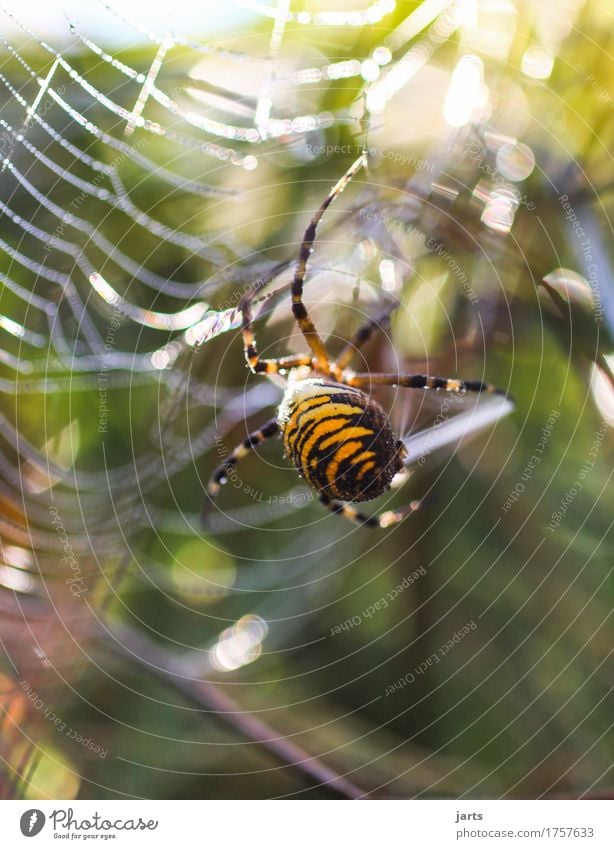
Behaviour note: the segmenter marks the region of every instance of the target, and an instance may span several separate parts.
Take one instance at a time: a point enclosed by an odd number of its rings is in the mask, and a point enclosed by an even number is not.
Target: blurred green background
[[[150,40],[104,9],[108,29],[123,33],[124,45],[111,48],[91,30],[67,29],[67,47],[12,33],[2,55],[1,282],[2,490],[0,793],[6,798],[334,798],[340,796],[455,798],[595,796],[612,794],[612,610],[611,469],[614,398],[611,364],[614,299],[611,239],[613,98],[612,3],[431,3],[367,4],[345,22],[320,17],[331,5],[297,7],[283,26],[255,13],[211,39],[199,20],[191,33]],[[367,316],[395,303],[389,332],[376,335],[361,352],[363,367],[485,379],[512,393],[516,410],[493,425],[411,460],[411,479],[367,509],[422,500],[420,511],[389,532],[357,528],[321,510],[273,441],[247,459],[200,525],[204,485],[221,455],[273,414],[284,386],[247,373],[233,309],[253,284],[273,293],[255,326],[265,357],[303,350],[291,319],[287,288],[303,231],[327,192],[365,145],[370,160],[323,219],[311,263],[305,298],[334,353]],[[400,435],[442,428],[476,401],[387,389],[377,393]],[[178,315],[186,308],[227,323],[194,348]],[[102,274],[110,290],[89,283],[93,271]]]

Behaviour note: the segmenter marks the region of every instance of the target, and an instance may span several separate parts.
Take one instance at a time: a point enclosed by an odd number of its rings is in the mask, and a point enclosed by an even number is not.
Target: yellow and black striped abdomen
[[[286,391],[278,412],[278,419],[286,453],[299,472],[312,487],[330,498],[359,502],[374,498],[389,488],[392,477],[402,468],[401,455],[403,450],[396,440],[384,411],[360,390],[321,379],[308,379],[291,384]]]

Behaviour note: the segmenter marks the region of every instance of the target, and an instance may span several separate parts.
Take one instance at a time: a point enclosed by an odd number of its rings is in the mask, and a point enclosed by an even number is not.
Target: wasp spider
[[[252,324],[251,294],[242,300],[242,334],[247,365],[254,374],[290,374],[288,384],[276,416],[250,435],[226,457],[213,473],[208,486],[210,498],[217,496],[231,469],[253,448],[273,436],[281,435],[286,454],[306,482],[318,492],[320,502],[327,508],[358,524],[373,527],[387,527],[399,521],[418,507],[415,501],[403,509],[385,512],[377,516],[366,516],[350,504],[375,498],[389,489],[393,478],[403,467],[406,452],[402,442],[396,438],[384,410],[363,391],[377,385],[440,390],[458,393],[469,391],[506,394],[491,384],[414,374],[355,373],[347,368],[354,351],[367,341],[380,322],[376,319],[362,326],[334,362],[329,358],[324,344],[303,303],[303,289],[309,257],[312,251],[317,228],[325,211],[366,161],[363,153],[332,189],[313,217],[304,235],[291,288],[292,312],[309,348],[309,353],[273,359],[261,359],[257,352]],[[313,376],[299,377],[299,368],[311,370]]]

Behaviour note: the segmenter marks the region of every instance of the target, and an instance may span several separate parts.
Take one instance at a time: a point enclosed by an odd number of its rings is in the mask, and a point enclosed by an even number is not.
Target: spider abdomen
[[[286,454],[309,485],[329,498],[358,502],[372,499],[389,489],[392,478],[402,467],[402,447],[395,438],[387,417],[381,407],[359,389],[321,379],[308,379],[293,383],[287,389],[278,412],[278,419]]]

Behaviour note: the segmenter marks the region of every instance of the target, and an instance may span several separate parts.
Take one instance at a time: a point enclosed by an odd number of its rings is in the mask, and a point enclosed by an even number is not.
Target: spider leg
[[[313,249],[317,228],[325,212],[334,200],[344,189],[356,173],[366,162],[366,156],[364,152],[351,166],[331,190],[325,200],[316,212],[306,230],[301,245],[297,265],[291,287],[292,311],[298,325],[315,357],[317,369],[327,374],[331,372],[325,345],[307,311],[302,299],[304,282],[309,258]]]
[[[405,517],[419,509],[419,502],[413,501],[404,508],[397,510],[386,511],[378,515],[368,516],[356,510],[352,505],[342,501],[338,501],[330,498],[324,494],[320,494],[319,500],[327,509],[336,514],[340,515],[356,524],[361,526],[387,528],[403,520]]]
[[[489,393],[508,397],[507,393],[492,384],[476,381],[468,381],[452,378],[432,377],[418,374],[402,375],[374,373],[364,373],[354,374],[346,372],[341,377],[341,382],[347,385],[359,388],[367,388],[373,385],[396,386],[408,388],[414,388],[444,390],[462,394],[466,392]]]
[[[259,429],[249,434],[244,441],[228,454],[220,465],[213,472],[207,487],[207,493],[211,499],[215,498],[219,493],[222,484],[226,483],[229,471],[236,466],[238,460],[245,456],[252,449],[264,441],[276,435],[279,431],[278,420],[275,418],[270,420]]]
[[[311,354],[299,354],[294,356],[290,356],[273,359],[258,359],[257,363],[252,368],[253,373],[277,374],[287,372],[288,370],[302,366],[308,366],[313,368],[314,362],[313,358]]]
[[[252,296],[250,295],[241,300],[240,307],[242,314],[242,333],[245,358],[248,366],[253,373],[276,374],[296,367],[305,365],[312,366],[313,358],[308,354],[302,354],[274,359],[260,359],[257,351],[253,329]]]
[[[334,364],[335,369],[341,372],[347,367],[354,353],[362,347],[371,337],[376,330],[388,328],[391,313],[398,307],[398,304],[393,304],[383,313],[376,317],[370,319],[360,326],[353,337],[344,347],[337,358]]]
[[[247,364],[251,371],[255,373],[258,367],[259,359],[256,347],[253,326],[252,297],[246,296],[240,302],[239,307],[242,313],[242,334],[245,358]]]

